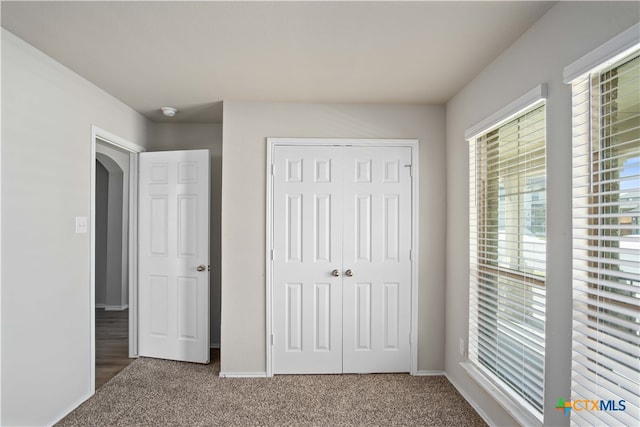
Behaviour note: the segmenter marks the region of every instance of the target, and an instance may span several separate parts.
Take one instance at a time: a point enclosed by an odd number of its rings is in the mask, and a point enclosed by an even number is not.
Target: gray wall
[[[1,138],[2,184],[1,241],[2,284],[1,317],[1,425],[50,425],[90,395],[90,318],[93,307],[90,301],[90,235],[74,233],[74,217],[90,215],[91,165],[90,145],[92,124],[137,144],[146,145],[148,123],[145,118],[95,86],[3,29],[1,33],[2,123]]]
[[[107,295],[107,241],[108,219],[108,207],[109,173],[100,161],[96,160],[96,193],[95,230],[95,301],[96,305],[106,305]]]
[[[129,223],[129,175],[130,153],[102,141],[96,141],[96,158],[103,161],[109,172],[109,224],[108,229],[109,247],[108,251],[110,255],[108,261],[109,267],[107,271],[108,279],[108,296],[105,301],[105,308],[119,310],[128,307],[129,264],[128,253],[129,237],[128,229]]]
[[[222,205],[222,315],[221,370],[227,373],[266,373],[265,277],[266,137],[414,138],[420,140],[420,223],[418,369],[426,371],[442,371],[444,367],[444,290],[445,204],[445,159],[444,108],[440,106],[408,105],[375,105],[251,103],[225,101],[223,126]]]
[[[446,362],[446,372],[451,381],[497,425],[516,425],[515,421],[465,373],[459,364],[465,358],[459,354],[458,339],[467,339],[468,322],[469,250],[468,227],[468,144],[464,138],[465,130],[541,83],[548,84],[547,121],[547,294],[545,392],[545,425],[568,425],[569,418],[553,408],[559,397],[569,398],[571,359],[570,353],[572,316],[571,275],[571,174],[572,169],[571,146],[571,88],[562,83],[563,68],[638,21],[640,8],[637,2],[619,3],[590,3],[559,2],[515,43],[470,83],[447,104],[447,165]]]
[[[105,256],[105,289],[104,308],[120,310],[126,305],[126,297],[127,279],[123,273],[128,264],[123,260],[124,242],[128,243],[127,236],[123,233],[124,223],[129,221],[123,214],[124,176],[123,171],[113,159],[97,151],[96,158],[107,170],[106,236],[105,253],[98,253],[98,240],[96,235],[96,264],[103,261],[99,256]],[[96,229],[102,228],[96,215]],[[99,278],[96,268],[96,280]],[[96,193],[99,188],[96,182]],[[99,302],[96,295],[96,306]],[[98,288],[96,283],[96,293]]]
[[[209,149],[211,157],[211,207],[210,252],[211,271],[210,276],[210,341],[212,346],[219,347],[220,343],[220,278],[221,266],[220,247],[221,189],[222,167],[222,124],[180,124],[162,123],[153,125],[149,147],[149,151],[159,151],[189,149]]]
[[[123,289],[123,270],[122,255],[123,235],[122,231],[123,227],[122,207],[123,187],[123,175],[121,170],[116,171],[110,171],[109,176],[110,183],[109,188],[108,222],[107,251],[107,286],[106,305],[109,307],[115,307],[122,306],[122,301],[124,296]]]

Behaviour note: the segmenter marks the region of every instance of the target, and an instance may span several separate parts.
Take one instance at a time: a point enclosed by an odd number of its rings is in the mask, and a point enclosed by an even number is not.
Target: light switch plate
[[[75,219],[75,230],[76,234],[84,234],[88,232],[88,218],[85,216],[76,216]]]

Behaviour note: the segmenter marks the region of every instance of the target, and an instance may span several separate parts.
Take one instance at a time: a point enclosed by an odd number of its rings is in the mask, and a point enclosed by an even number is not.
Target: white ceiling
[[[166,2],[162,1],[118,2],[1,2],[2,26],[154,121],[167,121],[158,109],[169,104],[180,110],[171,122],[221,122],[223,100],[357,103],[442,103],[447,101],[521,35],[552,6],[554,2],[364,2]]]

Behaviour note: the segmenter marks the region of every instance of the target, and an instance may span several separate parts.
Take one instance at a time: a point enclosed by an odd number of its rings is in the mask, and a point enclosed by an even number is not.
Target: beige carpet
[[[61,421],[58,426],[197,426],[220,425],[314,425],[318,426],[365,425],[486,426],[484,422],[448,381],[445,377],[413,377],[406,374],[276,376],[272,378],[254,378],[248,379],[218,378],[219,362],[203,365],[139,358],[96,392],[94,396]]]

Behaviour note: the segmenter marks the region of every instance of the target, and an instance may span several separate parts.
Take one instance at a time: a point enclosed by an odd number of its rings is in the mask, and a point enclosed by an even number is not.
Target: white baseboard
[[[95,308],[100,309],[104,309],[106,308],[106,304],[102,303],[96,303],[95,306]]]
[[[497,426],[498,424],[493,421],[468,394],[454,381],[450,377],[446,372],[444,374],[447,379],[456,389],[463,397],[489,426]]]
[[[262,378],[267,377],[266,372],[220,372],[219,376],[222,378]],[[422,370],[417,372],[413,375],[418,376],[447,376],[443,371],[428,371]],[[215,348],[213,344],[211,347]]]
[[[266,378],[267,376],[266,372],[220,372],[219,376],[222,378]]]
[[[59,422],[65,417],[94,395],[93,392],[86,395],[68,407],[59,414],[52,422],[47,424],[48,427],[56,425]]]
[[[412,375],[417,376],[443,376],[445,375],[444,371],[435,371],[423,370],[419,370],[414,374]]]
[[[210,343],[210,348],[219,349],[220,349],[220,343]]]

